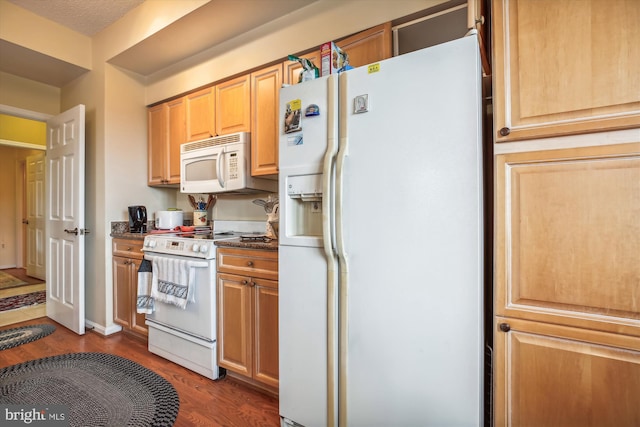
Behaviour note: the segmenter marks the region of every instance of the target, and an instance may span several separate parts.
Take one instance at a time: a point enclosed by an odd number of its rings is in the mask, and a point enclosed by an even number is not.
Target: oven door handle
[[[200,261],[190,260],[188,264],[189,267],[201,268],[205,268],[209,266],[209,263],[205,261]],[[153,262],[154,260],[158,260],[162,258],[167,258],[167,257],[160,255],[151,255],[147,253],[144,255],[144,259]]]

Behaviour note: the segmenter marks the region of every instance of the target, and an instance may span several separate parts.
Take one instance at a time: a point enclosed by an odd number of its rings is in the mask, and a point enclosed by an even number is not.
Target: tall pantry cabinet
[[[640,234],[640,60],[639,33],[640,3],[634,0],[493,0],[493,57],[495,185],[494,369],[494,425],[499,426],[640,426]]]

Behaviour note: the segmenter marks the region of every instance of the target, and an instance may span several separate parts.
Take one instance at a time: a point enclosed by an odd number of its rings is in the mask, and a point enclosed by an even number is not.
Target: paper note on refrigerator
[[[284,129],[285,133],[288,133],[300,131],[302,129],[301,122],[301,99],[296,99],[291,101],[286,104],[286,108],[284,120]]]

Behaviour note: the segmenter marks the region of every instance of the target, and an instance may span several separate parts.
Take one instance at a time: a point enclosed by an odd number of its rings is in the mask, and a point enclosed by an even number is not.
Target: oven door
[[[212,342],[216,341],[216,281],[215,260],[202,260],[186,257],[146,252],[144,258],[150,261],[157,257],[195,260],[202,263],[207,267],[193,267],[195,271],[194,278],[195,283],[194,294],[195,302],[189,302],[184,309],[174,305],[155,301],[155,312],[146,315],[147,321],[154,322],[175,330]]]

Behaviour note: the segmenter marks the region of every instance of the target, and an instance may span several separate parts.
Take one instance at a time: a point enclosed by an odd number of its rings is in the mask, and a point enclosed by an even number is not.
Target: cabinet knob
[[[503,332],[509,332],[510,330],[510,325],[507,323],[502,323],[499,325],[499,329]]]
[[[253,261],[248,261],[247,264],[248,267],[253,267],[254,265]]]
[[[242,285],[247,285],[249,282],[247,280],[243,280],[242,283]]]
[[[504,127],[499,130],[499,134],[504,137],[504,136],[508,136],[510,133],[510,129],[508,127]]]
[[[256,283],[252,281],[252,282],[249,283],[250,287],[254,287],[256,284]]]

